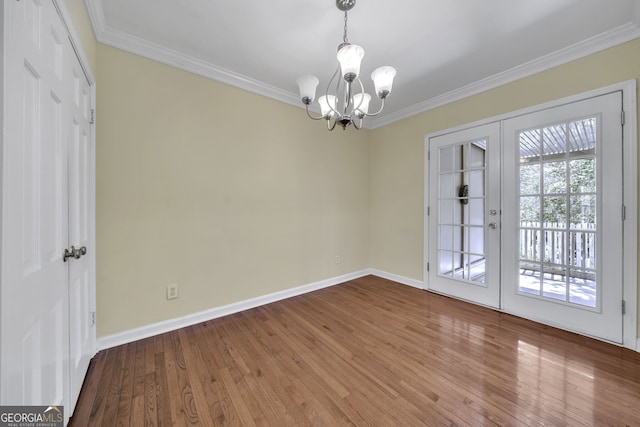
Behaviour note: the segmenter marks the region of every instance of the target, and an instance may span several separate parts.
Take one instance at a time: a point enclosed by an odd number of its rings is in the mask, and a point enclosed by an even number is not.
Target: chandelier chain
[[[348,27],[348,19],[347,12],[345,9],[344,16],[344,32],[343,41],[346,45],[348,42],[349,44],[347,35]]]

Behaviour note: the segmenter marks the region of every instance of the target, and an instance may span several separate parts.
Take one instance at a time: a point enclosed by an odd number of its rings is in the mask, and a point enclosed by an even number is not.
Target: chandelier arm
[[[376,116],[382,112],[384,108],[385,104],[385,99],[383,98],[381,98],[381,104],[380,108],[377,112],[373,113],[367,113],[362,117],[375,116]]]
[[[333,131],[337,123],[337,120],[334,120],[332,125],[330,124],[331,120],[327,119],[327,128],[329,131]]]
[[[336,100],[336,108],[333,107],[329,101],[328,105],[332,113],[337,114],[335,115],[341,116],[342,114],[341,113],[337,111],[337,103],[339,92],[341,79],[337,79],[336,92],[335,98]],[[326,87],[325,94],[326,98],[325,98],[328,102],[329,98],[329,89],[331,85],[334,80],[338,75],[340,71],[340,65],[338,64],[337,68]]]
[[[360,121],[360,125],[358,125],[357,120],[357,119],[352,120],[352,122],[353,125],[356,130],[360,130],[361,129],[363,120],[361,118]]]
[[[360,86],[360,93],[364,94],[365,93],[364,88],[364,86],[360,78],[359,77],[355,80],[357,80]],[[362,98],[357,106],[354,104],[353,109],[354,113],[357,109],[359,109],[363,102],[364,98]]]
[[[346,85],[345,90],[344,109],[343,107],[344,113],[342,114],[346,115],[349,107],[351,104],[352,90],[352,82],[347,82]]]
[[[321,120],[326,118],[323,116],[315,117],[311,115],[309,109],[309,105],[305,105],[305,109],[306,109],[307,116],[313,120]]]

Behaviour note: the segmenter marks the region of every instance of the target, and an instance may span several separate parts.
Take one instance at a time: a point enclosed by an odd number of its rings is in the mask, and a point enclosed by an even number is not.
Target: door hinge
[[[90,119],[89,123],[91,124],[95,124],[95,109],[91,109],[90,112]]]
[[[430,216],[430,208],[428,205],[427,210],[427,216]]]
[[[427,263],[427,272],[431,271],[430,270],[430,265],[431,264]]]
[[[624,126],[625,124],[625,112],[623,109],[621,112],[621,125]]]
[[[427,160],[431,161],[430,160],[430,149],[427,153]]]
[[[94,311],[92,312],[90,312],[90,326],[95,326],[96,324],[96,312]]]
[[[625,221],[626,219],[626,206],[624,205],[622,205],[622,221]]]
[[[622,314],[625,315],[626,313],[626,304],[625,300],[622,300],[622,305],[621,303],[622,310]]]

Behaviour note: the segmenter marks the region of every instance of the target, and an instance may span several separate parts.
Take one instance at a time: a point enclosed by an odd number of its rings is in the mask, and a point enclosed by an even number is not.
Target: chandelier
[[[355,6],[356,0],[336,0],[336,5],[339,10],[344,12],[344,29],[343,42],[338,46],[337,59],[339,63],[335,72],[331,78],[323,96],[318,97],[318,102],[321,112],[321,116],[315,117],[309,112],[309,107],[315,99],[316,91],[319,81],[315,75],[306,75],[299,77],[296,81],[298,85],[302,102],[305,106],[307,114],[313,120],[326,120],[328,129],[332,131],[338,124],[344,129],[353,124],[356,129],[361,129],[364,117],[378,115],[384,108],[385,100],[391,92],[396,70],[389,66],[382,66],[374,70],[371,76],[374,84],[376,94],[381,101],[380,109],[374,113],[369,113],[370,95],[364,91],[364,87],[360,77],[360,68],[364,50],[361,46],[349,43],[347,35],[348,25],[348,17],[347,12]],[[330,91],[335,84],[334,91]]]

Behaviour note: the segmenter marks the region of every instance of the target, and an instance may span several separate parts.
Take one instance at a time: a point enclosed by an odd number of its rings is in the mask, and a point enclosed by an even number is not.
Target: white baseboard
[[[203,322],[257,307],[288,298],[339,284],[375,273],[370,269],[360,271],[332,278],[290,289],[258,297],[184,316],[137,328],[97,339],[98,351],[168,332]]]
[[[332,278],[290,289],[258,297],[184,316],[103,337],[97,340],[98,351],[139,340],[224,316],[232,314],[295,296],[300,295],[336,285],[368,275],[373,275],[405,285],[424,290],[424,285],[422,281],[417,280],[375,269],[366,269],[360,271]],[[635,350],[640,353],[640,339],[638,337]]]
[[[417,280],[394,274],[375,269],[370,269],[370,274],[393,281],[402,284],[420,289],[424,289],[423,281]]]

